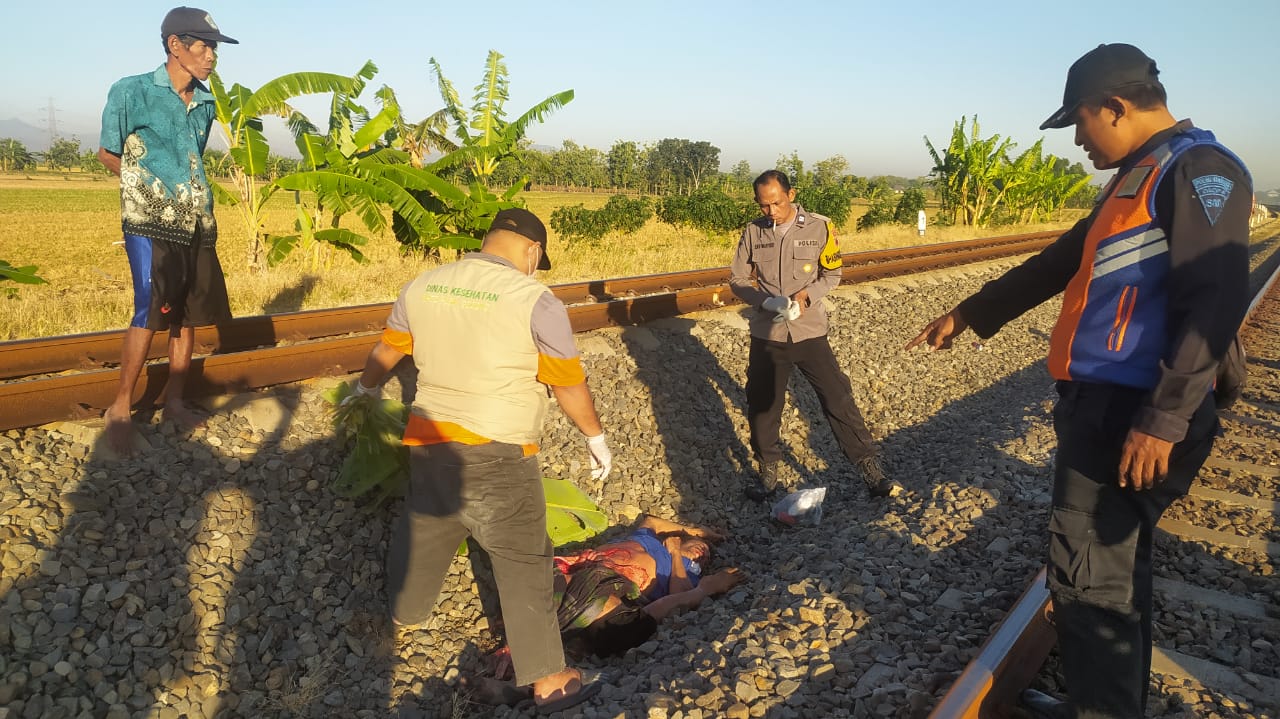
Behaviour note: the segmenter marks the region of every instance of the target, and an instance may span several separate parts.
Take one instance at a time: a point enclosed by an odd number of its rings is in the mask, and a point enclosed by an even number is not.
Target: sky
[[[779,156],[797,152],[808,166],[839,153],[857,175],[925,176],[932,165],[923,138],[945,146],[956,120],[977,116],[983,137],[998,133],[1025,149],[1043,136],[1046,152],[1087,164],[1069,129],[1040,131],[1036,128],[1061,102],[1066,70],[1077,57],[1102,42],[1134,43],[1157,61],[1174,115],[1212,130],[1250,166],[1258,190],[1280,188],[1280,162],[1274,126],[1280,115],[1276,54],[1280,4],[1274,0],[1195,2],[1187,0],[1074,0],[1069,3],[970,1],[721,2],[714,0],[627,2],[444,2],[205,0],[203,5],[223,31],[241,44],[220,46],[218,71],[224,81],[254,88],[277,76],[301,70],[353,74],[369,59],[381,68],[370,87],[391,86],[410,119],[420,119],[442,106],[427,60],[434,56],[465,101],[469,100],[490,48],[503,54],[509,71],[512,118],[553,93],[573,88],[576,98],[528,133],[535,144],[557,146],[567,140],[606,151],[617,139],[652,143],[667,137],[707,140],[720,149],[723,170],[745,158],[757,172],[774,166]],[[102,106],[115,79],[152,70],[164,60],[158,27],[172,0],[24,2],[0,2],[0,25],[8,30],[0,51],[0,120],[14,118],[44,128],[51,97],[58,126],[77,133],[85,146],[94,145]],[[313,99],[297,105],[315,119],[322,119],[326,104]],[[273,134],[274,150],[296,155],[284,134]]]

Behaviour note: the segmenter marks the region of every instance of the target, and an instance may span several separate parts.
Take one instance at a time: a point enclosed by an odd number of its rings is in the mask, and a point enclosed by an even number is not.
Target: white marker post
[[[922,209],[918,211],[917,226],[919,236],[923,237],[925,234],[927,220],[925,211]]]

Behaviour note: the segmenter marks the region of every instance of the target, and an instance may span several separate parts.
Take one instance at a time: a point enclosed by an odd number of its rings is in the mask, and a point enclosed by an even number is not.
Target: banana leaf
[[[24,284],[45,284],[46,280],[36,275],[35,272],[38,268],[34,265],[16,267],[4,260],[0,260],[0,280],[9,280]]]
[[[546,517],[548,534],[556,547],[579,541],[596,535],[608,528],[608,518],[600,508],[580,489],[569,481],[544,477],[542,481],[547,508]]]
[[[376,505],[390,498],[404,494],[408,475],[408,451],[400,442],[408,414],[403,404],[394,400],[361,396],[342,404],[353,392],[350,383],[340,383],[322,394],[331,407],[334,425],[340,436],[351,441],[350,448],[332,485],[334,491],[342,497],[369,499]],[[608,527],[608,517],[582,490],[569,481],[543,477],[542,482],[546,506],[547,533],[556,547],[596,536]],[[458,552],[464,553],[465,542]]]
[[[351,440],[351,446],[332,485],[333,491],[343,497],[368,499],[375,507],[391,497],[403,495],[408,475],[408,451],[400,442],[408,412],[403,404],[394,400],[360,396],[343,405],[353,392],[350,383],[341,383],[322,394],[330,404],[334,426],[342,438]]]

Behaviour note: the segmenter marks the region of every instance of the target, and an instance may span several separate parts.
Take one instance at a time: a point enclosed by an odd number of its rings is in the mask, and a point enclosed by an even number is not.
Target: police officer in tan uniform
[[[815,389],[830,427],[845,456],[859,468],[872,496],[887,496],[893,487],[883,472],[876,447],[852,396],[850,381],[840,368],[827,339],[828,318],[821,298],[841,282],[842,258],[830,219],[808,212],[794,203],[795,193],[785,173],[770,169],[754,180],[755,198],[763,216],[745,227],[731,267],[731,286],[734,294],[757,310],[750,322],[751,339],[746,390],[752,449],[758,462],[758,474],[744,489],[749,498],[762,502],[777,489],[780,427],[786,389],[793,367],[797,367]]]

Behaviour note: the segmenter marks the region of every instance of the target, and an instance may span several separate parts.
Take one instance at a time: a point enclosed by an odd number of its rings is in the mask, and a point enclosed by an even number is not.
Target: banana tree
[[[423,168],[433,177],[456,179],[465,187],[428,192],[416,190],[411,193],[435,220],[438,230],[424,234],[411,220],[397,211],[392,219],[395,236],[406,248],[418,251],[441,247],[468,249],[477,247],[497,211],[522,204],[516,199],[529,178],[522,176],[505,188],[491,188],[494,173],[501,161],[521,153],[520,143],[532,123],[539,122],[574,98],[573,89],[551,95],[527,110],[513,121],[508,121],[505,106],[509,98],[508,71],[500,53],[491,50],[488,54],[482,80],[475,88],[471,107],[464,106],[457,92],[434,57],[429,60],[444,105],[443,109],[409,128],[408,136],[401,130],[401,147],[410,147],[421,157],[426,144],[446,154]],[[451,123],[456,142],[449,140],[440,130]]]
[[[498,163],[517,149],[518,143],[533,122],[543,122],[547,116],[573,99],[574,91],[570,89],[551,95],[527,110],[514,121],[507,122],[505,104],[509,99],[508,71],[500,53],[490,50],[487,57],[482,81],[475,87],[472,105],[469,109],[463,106],[458,94],[434,57],[430,58],[429,63],[437,80],[440,94],[445,104],[443,111],[453,123],[455,135],[460,141],[456,148],[428,167],[439,175],[446,169],[463,168],[469,174],[468,180],[477,180],[486,186]]]
[[[374,116],[355,101],[373,74],[368,64],[354,79],[351,91],[334,93],[326,133],[298,115],[289,123],[302,156],[303,169],[278,179],[263,189],[264,197],[280,189],[298,191],[296,234],[268,236],[268,264],[276,265],[298,246],[314,248],[313,265],[318,264],[320,251],[325,246],[343,250],[359,263],[365,260],[360,248],[368,243],[369,237],[339,225],[343,217],[351,213],[369,233],[382,233],[389,226],[384,207],[389,208],[407,233],[432,239],[435,246],[467,246],[472,236],[457,236],[442,227],[438,214],[424,206],[424,201],[446,208],[465,203],[467,197],[458,187],[413,164],[411,152],[396,149],[402,114],[394,93],[386,86],[374,93],[383,106]]]
[[[237,83],[227,89],[216,71],[210,77],[210,88],[216,101],[216,119],[225,134],[231,161],[230,174],[234,192],[228,191],[215,181],[210,183],[215,196],[220,203],[236,207],[249,241],[247,263],[252,270],[262,269],[264,254],[263,206],[271,193],[260,192],[259,177],[266,172],[270,147],[263,133],[262,116],[273,115],[284,118],[291,124],[305,122],[305,117],[289,104],[290,99],[303,95],[325,93],[350,93],[356,81],[350,77],[330,73],[304,72],[286,74],[269,81],[256,91]]]
[[[1059,161],[1053,154],[1042,155],[1043,137],[1014,161],[1013,165],[1020,173],[1022,180],[1006,192],[1005,199],[1011,216],[1016,215],[1019,220],[1026,223],[1046,221],[1073,197],[1083,191],[1089,184],[1091,178],[1085,173],[1074,173],[1059,169]]]
[[[954,125],[949,145],[941,154],[926,136],[924,141],[934,163],[931,173],[939,192],[944,210],[952,213],[957,224],[982,227],[989,221],[998,203],[1009,163],[1007,155],[1013,145],[1012,140],[995,135],[982,140],[976,116],[969,132],[965,127],[967,118],[963,118]]]

